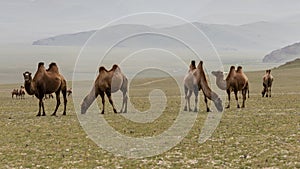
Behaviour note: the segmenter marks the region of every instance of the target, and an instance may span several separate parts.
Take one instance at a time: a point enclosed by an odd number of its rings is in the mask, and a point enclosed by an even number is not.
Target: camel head
[[[31,73],[27,71],[23,73],[24,78],[25,82],[30,82],[32,80]]]
[[[224,77],[224,73],[223,72],[218,70],[219,71],[214,71],[210,72],[215,76],[218,77],[222,77],[223,78]]]
[[[213,100],[213,101],[215,105],[215,106],[219,112],[222,112],[223,110],[222,100],[218,97],[217,99]]]

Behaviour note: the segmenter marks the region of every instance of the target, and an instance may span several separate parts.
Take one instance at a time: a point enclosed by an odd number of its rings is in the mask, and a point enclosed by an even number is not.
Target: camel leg
[[[105,107],[105,103],[104,92],[102,91],[100,91],[99,95],[100,95],[102,102],[102,106],[103,108],[101,114],[104,114]]]
[[[204,99],[206,106],[207,112],[210,112],[210,109],[208,105],[208,100],[206,96],[204,94]]]
[[[192,90],[191,92],[186,86],[184,87],[185,93],[185,102],[186,100],[185,104],[184,111],[187,111],[187,107],[188,107],[189,110],[188,111],[192,111],[191,110],[190,105],[190,98],[192,94]]]
[[[54,111],[52,115],[52,116],[56,116],[56,113],[59,106],[61,104],[60,99],[60,90],[59,90],[55,92],[56,96],[56,101],[57,101],[55,110]]]
[[[242,108],[246,107],[245,106],[245,103],[246,99],[247,89],[243,89],[242,92],[243,99]]]
[[[113,108],[114,113],[118,113],[117,112],[114,105],[111,95],[111,90],[109,89],[108,88],[105,92],[109,100],[109,101]]]
[[[231,93],[230,89],[227,89],[226,91],[228,95],[228,104],[226,108],[230,108],[230,93]]]
[[[42,116],[46,116],[44,106],[43,99],[42,102],[42,108],[43,112]]]
[[[192,111],[190,105],[190,100],[192,93],[191,89],[190,91],[189,89],[187,99],[188,110],[189,112]]]
[[[269,97],[271,97],[271,85],[269,88]]]
[[[194,112],[198,112],[198,107],[197,109],[198,103],[198,97],[199,93],[198,86],[195,86],[194,89],[195,101],[195,105]]]
[[[185,85],[184,87],[185,97],[185,102],[184,111],[187,111],[187,97],[188,89]]]
[[[42,104],[43,103],[42,100],[44,98],[40,98],[39,101],[39,110],[37,115],[35,116],[41,116],[41,112]]]
[[[267,85],[263,84],[262,96],[263,98],[265,94],[267,89],[266,90],[266,86]]]
[[[240,108],[238,101],[238,94],[237,96],[238,92],[236,89],[234,92],[236,101],[237,103],[237,108]]]
[[[66,115],[66,111],[67,101],[67,92],[66,88],[62,90],[63,100],[64,98],[64,106],[63,115]]]
[[[123,92],[123,100],[122,107],[120,111],[120,113],[127,113],[127,105],[128,97],[126,92]],[[123,109],[124,107],[124,111]]]

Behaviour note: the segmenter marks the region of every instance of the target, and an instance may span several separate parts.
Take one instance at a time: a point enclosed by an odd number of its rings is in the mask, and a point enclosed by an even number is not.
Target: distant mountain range
[[[300,43],[296,43],[291,45],[290,45],[277,50],[275,50],[268,54],[263,58],[263,62],[271,62],[280,63],[293,60],[296,58],[300,58]]]
[[[33,42],[33,45],[67,46],[81,46],[93,35],[89,42],[89,45],[116,44],[116,43],[121,47],[147,46],[156,47],[172,46],[177,47],[178,44],[172,39],[161,36],[157,36],[153,34],[146,34],[153,32],[159,32],[171,36],[175,35],[178,37],[183,37],[186,43],[201,46],[205,49],[209,45],[201,33],[193,31],[190,24],[185,24],[164,28],[155,28],[143,25],[124,24],[107,27],[99,31],[95,30],[70,34],[66,34],[38,40]],[[232,25],[206,24],[196,22],[192,24],[204,33],[210,40],[219,52],[228,51],[232,51],[236,52],[243,51],[266,53],[273,50],[299,41],[299,37],[300,23],[282,23],[260,22],[236,26]],[[270,62],[274,57],[268,57],[263,61]],[[276,58],[275,62],[282,61],[277,59]]]

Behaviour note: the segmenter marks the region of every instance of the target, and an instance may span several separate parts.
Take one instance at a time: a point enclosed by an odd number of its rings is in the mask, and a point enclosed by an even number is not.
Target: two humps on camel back
[[[57,101],[55,109],[52,115],[55,116],[58,108],[61,102],[60,101],[60,92],[62,92],[64,101],[64,106],[63,115],[66,115],[67,96],[67,86],[65,78],[59,73],[59,71],[58,67],[55,62],[50,64],[48,69],[46,69],[43,62],[39,62],[41,63],[38,63],[38,67],[36,72],[33,78],[32,79],[31,73],[27,71],[23,73],[24,79],[24,84],[26,92],[30,95],[35,95],[39,100],[39,110],[37,116],[45,116],[46,114],[44,108],[43,97],[47,94],[55,93],[56,95],[56,101]],[[42,115],[41,112],[41,108],[42,110]]]
[[[81,114],[85,114],[87,110],[97,97],[100,95],[102,100],[102,104],[103,108],[101,114],[104,114],[105,106],[105,97],[104,99],[105,94],[106,94],[109,100],[109,101],[113,108],[114,113],[118,113],[114,105],[111,94],[116,92],[120,90],[123,94],[123,100],[122,107],[120,111],[120,113],[126,113],[127,111],[127,102],[128,98],[127,94],[128,88],[128,80],[126,76],[122,73],[120,68],[118,65],[114,64],[110,70],[108,70],[104,67],[102,65],[99,69],[99,73],[93,85],[92,89],[88,95],[84,98],[81,104]]]
[[[198,111],[197,107],[198,103],[198,94],[201,89],[204,95],[204,99],[206,106],[206,111],[209,112],[211,111],[207,103],[207,98],[213,101],[214,104],[218,111],[222,113],[223,109],[222,101],[218,95],[213,91],[211,89],[208,84],[205,73],[204,72],[203,65],[203,61],[200,61],[200,62],[196,68],[195,61],[193,60],[192,59],[188,73],[184,78],[184,87],[185,97],[186,103],[185,101],[184,111],[192,111],[191,107],[190,106],[190,99],[192,94],[194,93],[195,97],[195,105],[194,112]]]
[[[271,70],[269,69],[268,69],[263,77],[263,84],[262,97],[266,96],[267,97],[271,97],[271,89],[274,78],[273,77],[271,74]]]
[[[233,90],[235,97],[237,105],[237,108],[241,108],[240,107],[238,100],[238,95],[237,97],[238,91],[241,91],[242,93],[243,102],[242,103],[242,108],[244,108],[245,107],[246,95],[248,91],[248,99],[249,97],[249,82],[247,77],[244,73],[241,66],[238,66],[236,71],[235,66],[231,66],[228,74],[225,80],[224,77],[224,73],[221,71],[212,71],[212,73],[215,77],[216,75],[216,85],[222,90],[226,90],[228,97],[228,104],[226,108],[230,108],[230,95]]]

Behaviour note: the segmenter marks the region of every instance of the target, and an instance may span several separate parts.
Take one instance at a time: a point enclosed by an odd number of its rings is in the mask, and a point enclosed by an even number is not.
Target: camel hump
[[[119,68],[119,66],[115,64],[114,64],[111,69],[111,70],[115,70]]]
[[[200,61],[197,67],[198,68],[202,67],[203,65],[203,61]]]
[[[103,71],[107,72],[107,70],[104,66],[100,66],[102,67],[99,67],[99,73]]]
[[[58,68],[56,63],[53,62],[49,64],[49,68],[46,70],[49,71],[59,73]]]
[[[237,68],[237,72],[241,73],[242,71],[242,66],[238,66]]]
[[[39,67],[44,66],[44,62],[39,62],[38,64],[38,68],[41,68]]]
[[[196,65],[195,64],[195,60],[192,60],[191,63],[191,65],[195,67]]]

